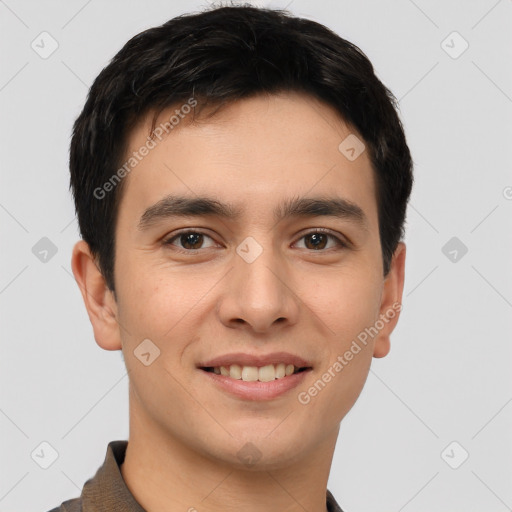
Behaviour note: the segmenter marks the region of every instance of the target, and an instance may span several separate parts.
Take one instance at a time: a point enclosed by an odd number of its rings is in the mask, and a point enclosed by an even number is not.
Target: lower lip
[[[282,378],[267,382],[253,381],[243,381],[200,369],[204,374],[223,390],[233,395],[246,400],[269,400],[279,397],[299,385],[311,370],[305,370]]]

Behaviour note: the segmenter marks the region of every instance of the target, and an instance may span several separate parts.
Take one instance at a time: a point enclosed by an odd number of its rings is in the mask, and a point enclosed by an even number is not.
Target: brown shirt
[[[135,499],[124,482],[119,466],[123,463],[128,442],[124,440],[118,440],[109,442],[104,463],[97,471],[95,476],[86,481],[80,497],[65,501],[58,507],[54,508],[49,512],[102,512],[106,511],[125,512],[146,512]],[[327,489],[326,502],[328,512],[343,512],[330,492]]]

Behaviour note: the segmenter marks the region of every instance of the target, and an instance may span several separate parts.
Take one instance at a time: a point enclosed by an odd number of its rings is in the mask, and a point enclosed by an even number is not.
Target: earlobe
[[[390,349],[390,335],[381,336],[380,333],[377,338],[374,346],[374,350],[373,357],[380,358],[385,357],[389,353]]]
[[[389,272],[384,281],[379,318],[376,323],[379,328],[379,332],[375,340],[373,357],[380,358],[386,356],[390,350],[390,336],[397,324],[401,309],[401,305],[404,283],[406,247],[403,242],[399,242],[393,256]]]
[[[83,239],[74,244],[71,263],[73,273],[81,292],[88,315],[93,328],[95,339],[98,345],[106,350],[122,350],[119,325],[117,319],[117,307],[113,293],[108,287],[105,280],[98,267],[88,245]]]

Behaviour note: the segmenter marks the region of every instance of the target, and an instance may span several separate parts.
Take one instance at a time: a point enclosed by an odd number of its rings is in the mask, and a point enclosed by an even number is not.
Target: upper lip
[[[260,367],[272,364],[277,364],[282,363],[287,364],[292,364],[298,368],[311,367],[310,363],[299,356],[285,352],[276,352],[268,354],[259,355],[244,353],[234,353],[222,355],[198,364],[198,368],[228,366],[235,364],[242,366],[253,366]]]

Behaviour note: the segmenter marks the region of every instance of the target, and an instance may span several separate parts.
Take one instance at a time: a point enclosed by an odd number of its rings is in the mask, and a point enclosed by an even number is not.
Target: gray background
[[[414,158],[416,182],[408,212],[406,280],[401,320],[392,338],[392,351],[385,359],[375,360],[362,396],[343,422],[328,486],[346,512],[396,511],[504,511],[512,508],[512,388],[511,384],[512,272],[512,215],[511,130],[512,104],[512,0],[445,1],[291,1],[259,2],[274,7],[288,7],[294,14],[320,21],[362,48],[374,64],[378,75],[400,100],[401,114]],[[205,3],[177,1],[0,1],[0,38],[2,66],[0,70],[1,146],[0,228],[2,237],[0,291],[1,336],[0,381],[0,511],[43,512],[76,495],[103,461],[108,441],[128,437],[127,376],[120,353],[103,351],[98,347],[70,267],[71,248],[79,236],[68,186],[67,162],[71,125],[82,108],[89,85],[109,60],[132,35],[181,13],[199,10]],[[47,461],[30,456],[45,440],[59,455],[47,470],[39,466]],[[52,42],[42,31],[47,31],[59,46],[46,60],[30,46],[49,52]],[[47,244],[50,239],[57,252],[53,255]],[[50,448],[42,446],[46,458],[51,457]]]

